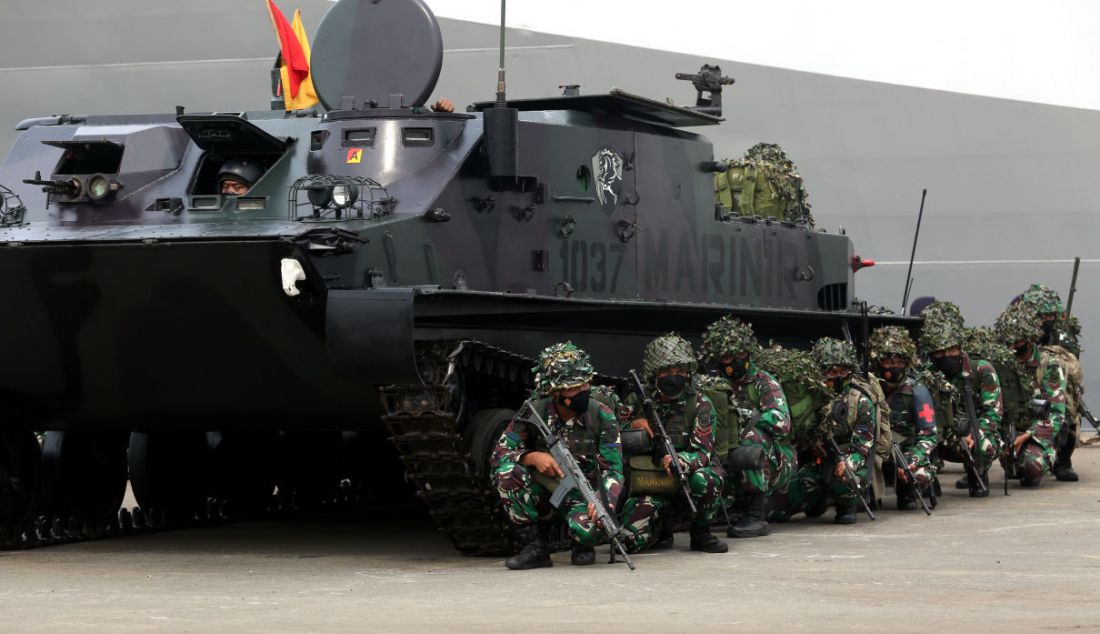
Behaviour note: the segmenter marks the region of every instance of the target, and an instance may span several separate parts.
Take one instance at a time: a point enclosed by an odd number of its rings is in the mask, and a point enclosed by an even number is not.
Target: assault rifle
[[[931,516],[931,509],[928,503],[925,501],[923,492],[918,485],[916,478],[909,466],[908,461],[903,452],[900,446],[896,441],[892,441],[891,446],[892,456],[897,468],[902,470],[904,476],[916,491],[918,499],[927,516]],[[930,497],[934,496],[934,492],[930,491]]]
[[[580,493],[585,502],[595,508],[597,525],[601,528],[611,544],[610,564],[615,561],[615,551],[620,553],[631,571],[636,569],[622,543],[620,536],[623,530],[618,524],[614,516],[594,490],[573,456],[562,441],[550,428],[535,409],[531,400],[527,400],[520,411],[521,415],[525,410],[532,416],[521,420],[533,425],[543,437],[548,450],[564,474],[549,501],[555,508],[559,508],[568,494],[575,489]]]
[[[977,483],[978,488],[985,493],[988,489],[982,478],[971,450],[966,444],[964,431],[968,431],[976,447],[980,447],[981,433],[974,405],[974,396],[972,386],[968,380],[964,382],[964,403],[967,419],[965,428],[959,430],[958,448],[966,471]]]
[[[1097,420],[1085,403],[1081,395],[1078,393],[1077,405],[1078,403],[1078,410],[1082,416],[1092,424],[1099,437],[1100,435],[1100,424],[1098,424]]]
[[[1002,461],[1002,465],[1004,472],[1004,495],[1009,495],[1008,486],[1009,480],[1017,477],[1016,472],[1016,462],[1017,458],[1015,450],[1015,444],[1017,433],[1014,425],[1006,423],[1002,438],[1005,445]]]
[[[832,434],[826,431],[824,435],[831,449],[838,464],[843,464],[845,475],[845,483],[856,496],[864,510],[872,521],[877,519],[875,515],[866,501],[864,488],[858,477],[844,456]],[[873,458],[869,456],[869,460],[873,460]]]
[[[635,370],[628,371],[635,391],[642,403],[646,418],[657,427],[657,435],[664,453],[672,457],[669,467],[672,476],[676,478],[683,494],[690,508],[693,518],[698,511],[692,498],[687,476],[679,460],[678,454],[674,448],[651,398],[647,394],[644,387]]]

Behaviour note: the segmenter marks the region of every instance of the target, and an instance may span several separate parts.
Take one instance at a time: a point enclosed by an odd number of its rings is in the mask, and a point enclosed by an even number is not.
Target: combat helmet
[[[876,329],[870,336],[870,354],[873,361],[877,362],[889,356],[901,357],[907,364],[912,365],[915,357],[916,349],[914,342],[905,328],[898,326],[885,326]]]
[[[714,363],[723,357],[747,352],[751,355],[759,349],[759,345],[753,333],[751,325],[731,316],[725,316],[709,326],[703,334],[703,341],[699,357],[703,363]]]
[[[778,144],[761,142],[748,149],[745,154],[745,159],[771,163],[778,167],[788,171],[793,171],[793,163]]]
[[[919,341],[922,352],[930,353],[963,345],[965,334],[965,321],[958,306],[953,303],[945,301],[935,301],[927,306],[922,312],[924,319]]]
[[[1037,341],[1042,335],[1042,327],[1038,314],[1033,306],[1028,303],[1022,301],[1011,305],[1003,311],[996,321],[995,330],[1001,341],[1010,346],[1017,341],[1024,339],[1031,341]]]
[[[1038,315],[1051,314],[1061,314],[1063,310],[1062,302],[1060,297],[1056,291],[1042,284],[1034,283],[1021,295],[1020,301],[1029,305],[1036,311]]]
[[[668,333],[653,340],[646,346],[643,356],[643,373],[646,380],[651,380],[659,371],[672,368],[678,368],[692,374],[697,371],[697,364],[696,357],[690,343],[676,333]]]
[[[554,344],[544,349],[540,354],[537,365],[532,370],[535,374],[535,387],[539,394],[547,395],[554,391],[570,389],[589,382],[595,374],[589,355],[570,341]]]
[[[853,371],[858,370],[858,363],[853,345],[849,342],[827,337],[819,339],[814,345],[812,353],[819,366],[826,369],[835,366],[847,367]]]
[[[217,182],[220,188],[221,183],[226,180],[238,180],[250,187],[262,176],[263,171],[257,161],[241,158],[232,158],[225,161],[220,168],[218,173]]]

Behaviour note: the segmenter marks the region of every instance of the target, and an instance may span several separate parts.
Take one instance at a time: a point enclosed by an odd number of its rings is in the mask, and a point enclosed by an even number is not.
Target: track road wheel
[[[341,456],[343,448],[343,437],[341,431],[288,431],[281,434],[282,448],[278,482],[279,496],[284,508],[290,508],[297,511],[313,511],[332,504],[336,498],[341,478]]]
[[[37,438],[32,431],[12,431],[0,433],[0,548],[17,548],[33,535],[33,521],[36,515],[39,500],[41,453]]]
[[[476,468],[478,476],[492,489],[492,484],[489,480],[489,475],[492,453],[504,430],[515,414],[513,410],[502,408],[488,408],[479,411],[474,415],[463,433],[471,458]]]
[[[130,435],[128,456],[129,474],[134,496],[141,507],[162,512],[168,525],[177,527],[191,524],[206,511],[206,462],[208,450],[205,432],[134,432]]]
[[[42,453],[42,472],[46,505],[50,512],[68,520],[65,524],[84,533],[88,537],[98,537],[108,525],[115,522],[125,494],[127,478],[127,460],[128,432],[47,431]]]
[[[220,501],[221,513],[225,519],[238,519],[262,516],[269,508],[276,483],[277,465],[280,447],[279,432],[208,432],[206,436],[210,454],[210,493]]]

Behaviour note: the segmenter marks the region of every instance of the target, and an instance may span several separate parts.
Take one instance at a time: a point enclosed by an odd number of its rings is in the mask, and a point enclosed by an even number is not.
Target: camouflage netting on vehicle
[[[858,369],[858,363],[853,345],[846,341],[826,337],[820,339],[814,344],[812,352],[813,356],[820,367],[827,368],[834,366],[843,366],[854,370]]]
[[[887,357],[894,356],[900,357],[911,366],[915,365],[916,346],[906,329],[899,326],[884,326],[873,331],[870,337],[870,353],[873,361],[878,362]]]
[[[830,396],[824,385],[824,376],[813,355],[805,350],[787,349],[775,344],[756,353],[756,361],[758,366],[773,376],[780,382],[789,406],[792,422],[792,442],[797,446],[804,446],[813,441],[815,432],[823,418],[822,408],[830,402]]]
[[[967,329],[963,348],[972,359],[979,359],[986,360],[997,366],[1009,366],[1014,364],[1014,356],[1010,349],[998,338],[994,330],[989,327],[982,326]]]
[[[730,316],[724,316],[716,322],[710,325],[703,334],[703,341],[700,353],[700,360],[704,363],[715,363],[724,356],[732,356],[745,352],[754,353],[759,350],[759,344],[750,325]]]
[[[919,341],[921,350],[925,353],[929,353],[962,345],[965,333],[965,321],[959,308],[954,303],[943,301],[935,301],[927,306],[921,313],[924,319]]]
[[[1011,305],[1001,313],[996,322],[995,330],[998,337],[1004,344],[1011,344],[1022,339],[1037,341],[1042,335],[1042,328],[1040,320],[1035,310],[1029,303],[1019,302]]]
[[[742,159],[724,161],[726,172],[715,174],[716,202],[736,216],[749,217],[753,216],[770,217],[791,222],[802,222],[813,226],[814,222],[803,180],[794,164],[777,144],[759,143],[748,150]]]
[[[569,389],[589,382],[595,374],[588,354],[571,342],[552,344],[540,353],[538,364],[531,369],[535,374],[536,390],[543,396],[557,390]]]
[[[1055,313],[1060,315],[1063,310],[1061,299],[1057,292],[1043,284],[1034,283],[1021,295],[1020,300],[1034,308],[1039,315]]]
[[[678,368],[693,374],[697,371],[697,363],[695,354],[689,342],[681,337],[676,333],[668,333],[653,340],[646,346],[643,356],[643,374],[647,380],[651,380],[656,373],[662,370],[670,368]]]

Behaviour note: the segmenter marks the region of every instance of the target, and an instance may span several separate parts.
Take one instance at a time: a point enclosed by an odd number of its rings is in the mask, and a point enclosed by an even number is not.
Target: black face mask
[[[719,362],[719,367],[721,374],[734,382],[739,382],[744,379],[748,372],[750,366],[749,357],[735,357],[729,363]]]
[[[680,395],[686,388],[689,377],[680,375],[670,374],[656,379],[656,385],[661,394],[670,398],[674,398]]]
[[[1017,348],[1013,348],[1013,352],[1018,360],[1023,361],[1027,359],[1030,355],[1031,350],[1029,343]]]
[[[957,376],[962,371],[962,355],[952,356],[944,355],[944,356],[932,359],[933,365],[944,374],[949,377]]]
[[[560,405],[578,415],[582,414],[587,411],[590,400],[590,390],[585,390],[568,397],[560,395],[555,398]]]
[[[879,367],[879,374],[886,383],[893,384],[900,382],[904,375],[905,370],[904,368],[890,367]]]
[[[1043,335],[1045,340],[1049,339],[1054,329],[1055,324],[1055,320],[1051,320],[1047,321],[1042,321],[1042,329]]]
[[[848,383],[848,377],[834,377],[827,380],[827,381],[833,390],[837,395],[842,395],[847,391]]]

